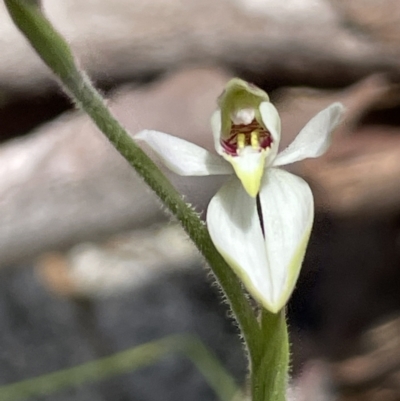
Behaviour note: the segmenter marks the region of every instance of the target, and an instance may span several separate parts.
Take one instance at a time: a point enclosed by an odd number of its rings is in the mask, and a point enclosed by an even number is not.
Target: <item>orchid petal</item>
[[[312,226],[314,212],[313,197],[309,186],[303,179],[280,169],[271,168],[265,172],[259,196],[260,201],[265,240],[265,247],[268,261],[264,280],[257,283],[260,294],[267,294],[267,290],[271,292],[267,297],[268,302],[263,303],[266,308],[273,312],[277,312],[285,305],[293,290],[299,274]]]
[[[269,150],[268,148],[262,151],[254,151],[251,147],[242,148],[240,155],[236,156],[232,156],[224,153],[222,155],[232,166],[237,176],[242,183],[243,187],[250,196],[255,198],[259,191],[262,177],[264,173],[265,160]]]
[[[277,110],[271,103],[267,102],[261,102],[259,109],[263,125],[265,126],[270,133],[272,138],[272,142],[270,147],[270,151],[265,163],[267,167],[272,163],[276,156],[278,152],[281,135],[281,121]]]
[[[212,114],[211,121],[211,125],[214,142],[215,149],[218,154],[222,155],[223,153],[221,143],[221,113],[220,109],[218,109]]]
[[[244,190],[239,180],[234,176],[219,191],[212,199],[209,205],[207,213],[207,225],[212,240],[215,246],[225,260],[239,277],[251,294],[266,306],[273,301],[272,295],[272,282],[269,276],[268,262],[265,247],[265,243],[257,210],[256,199],[249,196]]]
[[[135,135],[135,139],[145,142],[158,156],[161,160],[169,169],[178,174],[184,176],[198,176],[224,174],[228,174],[232,173],[232,169],[230,165],[224,161],[224,159],[219,156],[212,154],[206,150],[196,145],[184,140],[161,132],[149,130],[144,130]]]
[[[266,127],[271,134],[273,141],[279,143],[281,135],[281,121],[277,110],[273,104],[269,102],[262,102],[259,107],[259,109],[261,116],[263,125]]]
[[[308,158],[313,158],[323,155],[331,144],[331,133],[339,123],[344,110],[344,107],[339,103],[335,103],[320,112],[308,122],[304,128],[300,132],[291,144],[277,156],[273,163],[274,166],[279,166],[288,164]]]

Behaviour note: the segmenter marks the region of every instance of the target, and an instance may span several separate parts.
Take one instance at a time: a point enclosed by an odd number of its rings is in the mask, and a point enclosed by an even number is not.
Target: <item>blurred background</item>
[[[331,149],[325,156],[289,167],[309,182],[316,196],[316,220],[300,281],[288,308],[293,349],[293,390],[298,401],[400,401],[400,3],[395,0],[107,0],[42,1],[48,17],[67,39],[83,67],[108,99],[110,107],[132,134],[145,128],[161,130],[213,149],[209,120],[225,82],[236,75],[268,90],[281,115],[285,147],[310,118],[333,101],[342,101],[347,110],[344,123],[336,131]],[[2,2],[0,8],[0,378],[2,385],[86,362],[173,333],[193,333],[212,349],[241,385],[247,369],[236,329],[200,257],[177,225],[170,222],[156,199],[87,118],[64,96],[49,72],[14,27]],[[218,399],[197,370],[184,358],[172,354],[149,368],[97,383],[66,390],[37,400],[157,401]],[[201,213],[222,182],[222,178],[183,178],[169,175],[177,187]]]

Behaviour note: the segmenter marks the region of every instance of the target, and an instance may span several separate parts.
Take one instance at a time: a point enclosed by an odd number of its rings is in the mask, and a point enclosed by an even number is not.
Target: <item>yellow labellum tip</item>
[[[267,152],[263,151],[256,154],[245,154],[238,156],[224,155],[224,157],[227,161],[231,163],[236,175],[241,182],[245,190],[251,197],[255,198],[259,192],[262,178],[264,173],[264,168],[266,156]]]

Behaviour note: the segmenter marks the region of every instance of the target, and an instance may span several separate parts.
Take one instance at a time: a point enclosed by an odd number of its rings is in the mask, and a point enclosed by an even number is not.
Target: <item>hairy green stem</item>
[[[256,366],[251,378],[251,388],[253,401],[285,401],[288,381],[289,359],[289,343],[285,312],[284,308],[276,314],[274,314],[264,309],[261,312],[261,328],[262,332],[261,336],[263,343],[262,359]]]
[[[77,104],[86,112],[114,146],[152,189],[166,206],[178,219],[190,237],[202,253],[212,269],[230,304],[242,331],[250,356],[252,364],[256,363],[262,356],[262,347],[260,339],[260,326],[242,288],[240,281],[223,259],[215,248],[210,238],[208,231],[199,218],[197,213],[186,203],[168,180],[151,160],[136,144],[126,131],[110,112],[101,96],[95,89],[86,75],[78,67],[67,43],[45,17],[41,10],[39,0],[4,0],[13,21],[26,37],[38,54],[59,79],[66,91]]]

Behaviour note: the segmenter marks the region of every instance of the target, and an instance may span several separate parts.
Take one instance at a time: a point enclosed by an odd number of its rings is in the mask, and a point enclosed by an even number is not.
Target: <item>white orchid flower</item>
[[[149,145],[167,167],[177,174],[188,176],[233,174],[232,178],[215,195],[208,206],[207,223],[212,240],[219,252],[240,278],[251,295],[271,312],[276,313],[286,304],[293,290],[299,274],[312,226],[314,213],[313,197],[309,186],[303,179],[276,167],[292,163],[307,158],[314,158],[323,154],[329,146],[331,133],[339,122],[343,109],[341,103],[334,103],[311,119],[289,146],[278,155],[278,149],[281,133],[281,124],[277,110],[269,101],[268,95],[260,89],[239,79],[232,79],[219,99],[219,108],[212,116],[212,127],[217,156],[194,144],[161,132],[146,130],[134,136]]]

